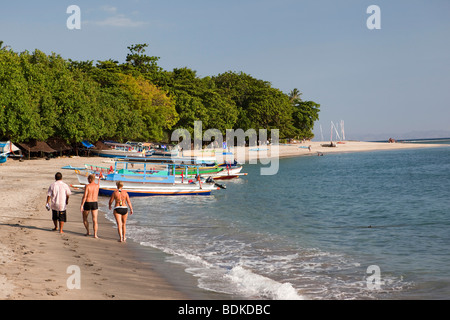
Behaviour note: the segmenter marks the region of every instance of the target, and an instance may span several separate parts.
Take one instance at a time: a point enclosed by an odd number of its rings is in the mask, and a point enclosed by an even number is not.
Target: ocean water
[[[281,159],[279,173],[270,177],[259,175],[260,165],[245,165],[243,171],[249,175],[226,183],[227,190],[219,190],[213,196],[132,198],[135,214],[128,219],[128,238],[142,245],[158,249],[167,254],[166,262],[180,265],[194,280],[199,288],[211,292],[249,299],[444,299],[450,298],[450,141],[441,141],[449,146],[409,150],[351,153]]]

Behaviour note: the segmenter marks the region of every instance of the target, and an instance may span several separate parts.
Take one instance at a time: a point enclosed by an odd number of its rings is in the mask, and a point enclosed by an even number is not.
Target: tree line
[[[33,52],[15,52],[0,42],[0,137],[17,142],[26,142],[32,140],[46,140],[53,137],[59,137],[69,143],[76,143],[86,139],[92,141],[111,139],[118,141],[170,141],[171,132],[181,127],[193,133],[194,121],[202,120],[204,130],[211,128],[218,129],[225,134],[226,129],[280,129],[280,138],[312,138],[314,122],[318,119],[320,105],[312,101],[302,101],[300,92],[296,89],[287,94],[273,87],[269,82],[257,79],[242,72],[226,72],[215,76],[199,77],[194,70],[185,67],[166,71],[158,65],[159,57],[145,55],[146,43],[128,46],[129,52],[124,63],[112,60],[94,61],[74,61],[53,53],[48,55],[37,49]]]

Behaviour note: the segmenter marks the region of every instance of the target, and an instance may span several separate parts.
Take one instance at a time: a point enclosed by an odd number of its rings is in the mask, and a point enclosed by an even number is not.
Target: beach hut
[[[42,141],[30,141],[32,142],[24,143],[18,143],[20,147],[28,153],[28,159],[30,159],[32,151],[34,153],[42,153],[40,154],[47,153],[53,153],[58,151],[54,149],[49,146],[46,142]]]
[[[49,147],[57,151],[59,151],[60,155],[61,156],[62,156],[64,151],[65,152],[72,150],[72,148],[65,143],[61,138],[51,138],[46,141]]]
[[[106,150],[111,149],[111,147],[101,141],[97,141],[94,146],[95,149],[98,150]]]

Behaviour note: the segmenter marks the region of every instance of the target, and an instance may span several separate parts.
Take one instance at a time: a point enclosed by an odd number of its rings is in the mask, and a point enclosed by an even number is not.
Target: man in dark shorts
[[[71,193],[70,189],[68,185],[62,181],[62,175],[59,171],[55,175],[55,182],[51,184],[49,188],[48,187],[46,206],[48,210],[51,209],[52,211],[52,218],[54,225],[54,230],[58,230],[58,222],[59,224],[59,232],[63,234],[63,228],[64,224],[67,220],[66,213],[66,207],[68,203],[69,197]]]
[[[95,175],[91,173],[88,177],[89,184],[85,186],[85,191],[82,200],[80,209],[82,213],[83,217],[83,223],[86,229],[86,236],[90,235],[88,218],[89,212],[92,212],[92,218],[94,234],[94,238],[98,238],[98,202],[99,184],[95,184]],[[100,178],[99,181],[100,184]]]

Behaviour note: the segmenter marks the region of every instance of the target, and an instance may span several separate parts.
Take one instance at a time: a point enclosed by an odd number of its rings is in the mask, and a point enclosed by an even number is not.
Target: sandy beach
[[[107,166],[105,158],[95,157],[62,157],[49,160],[37,159],[20,161],[10,159],[0,167],[0,207],[2,208],[0,216],[0,248],[0,299],[15,300],[37,300],[56,299],[79,300],[127,300],[134,299],[163,300],[195,299],[199,296],[191,294],[192,288],[175,287],[167,276],[161,274],[156,266],[165,263],[156,250],[150,254],[147,261],[138,260],[136,253],[140,245],[129,240],[126,244],[117,242],[118,236],[113,224],[99,213],[99,239],[84,235],[85,231],[82,221],[80,210],[82,190],[72,189],[68,210],[68,220],[64,228],[64,235],[52,230],[51,213],[45,209],[46,190],[54,180],[54,174],[58,171],[62,172],[64,181],[68,184],[79,184],[75,175],[71,170],[60,169],[65,165],[82,166],[86,163]],[[339,152],[356,152],[431,147],[439,145],[417,144],[356,142],[349,141],[332,148],[320,146],[329,142],[310,142],[294,145],[278,145],[278,157],[285,157],[324,154]],[[81,279],[81,289],[69,288],[67,282],[71,275],[70,266],[79,267]],[[257,150],[245,149],[246,159],[271,156],[271,146],[262,147]],[[196,153],[207,156],[211,152]]]
[[[22,162],[10,160],[1,167],[1,202],[2,212],[0,219],[0,293],[0,299],[74,299],[78,300],[107,299],[186,299],[185,295],[173,289],[171,285],[155,272],[151,264],[137,260],[131,247],[135,243],[117,243],[117,232],[112,223],[104,218],[104,214],[99,214],[99,239],[84,236],[85,232],[80,211],[82,192],[73,189],[68,208],[68,219],[62,235],[52,229],[51,213],[45,209],[46,190],[54,180],[54,174],[58,171],[63,172],[63,180],[70,185],[78,181],[71,170],[62,170],[61,167],[70,164],[77,167],[87,162],[102,164],[103,158],[67,158],[28,160]],[[69,289],[66,282],[71,275],[70,266],[78,266],[80,271],[81,289]]]

